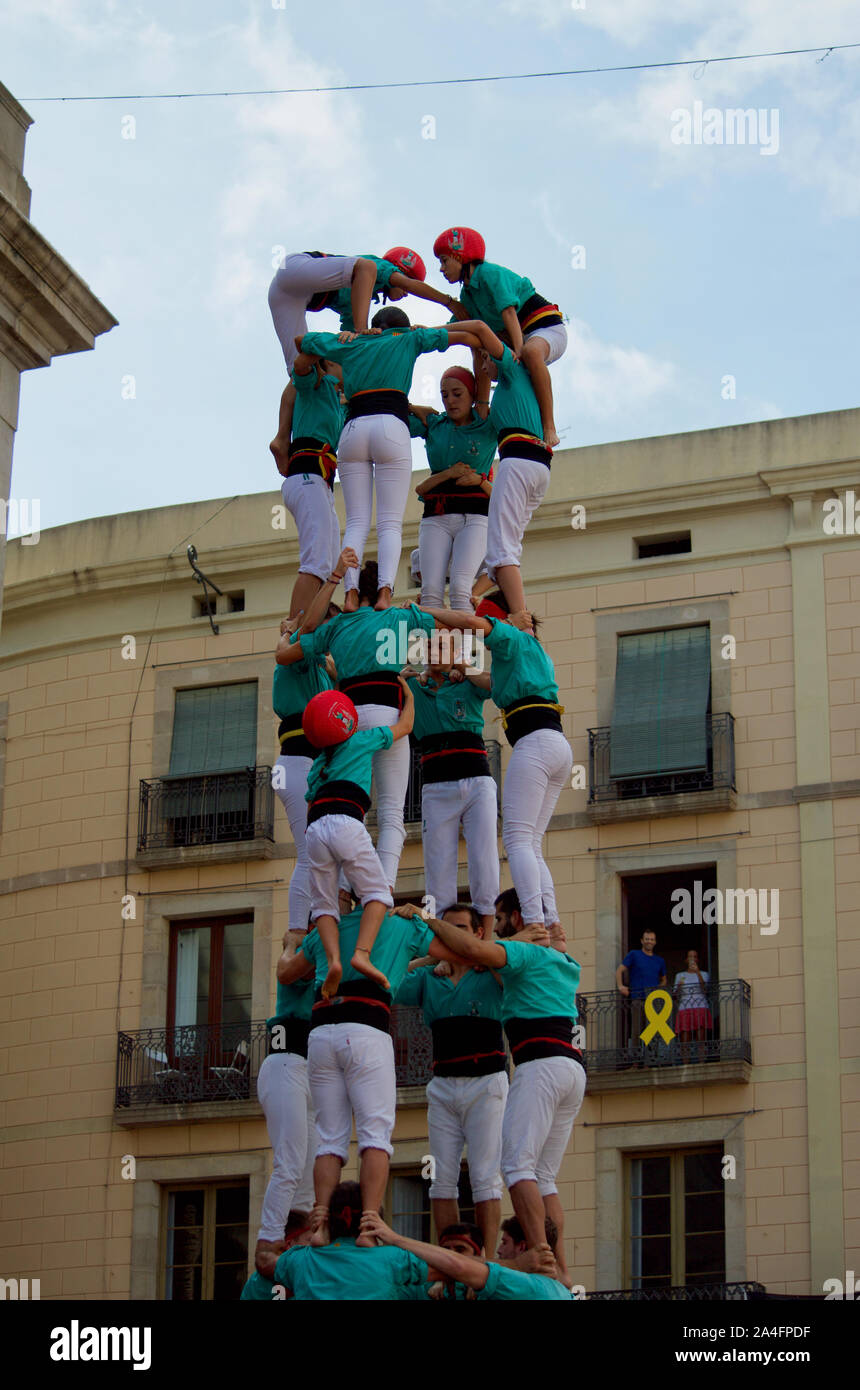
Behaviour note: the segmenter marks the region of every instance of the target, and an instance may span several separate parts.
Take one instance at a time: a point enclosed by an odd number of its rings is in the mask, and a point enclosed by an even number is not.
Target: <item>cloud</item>
[[[602,420],[636,409],[669,391],[678,390],[678,370],[674,363],[657,358],[634,347],[626,347],[601,341],[588,324],[581,320],[571,318],[569,326],[569,346],[555,372],[566,403],[576,414]]]

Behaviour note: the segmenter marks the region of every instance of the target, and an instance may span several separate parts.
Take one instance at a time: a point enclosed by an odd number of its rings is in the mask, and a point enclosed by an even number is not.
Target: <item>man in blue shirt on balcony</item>
[[[629,950],[616,970],[616,984],[619,992],[627,1002],[624,1007],[630,1016],[630,1047],[632,1052],[638,1052],[640,1035],[644,1026],[644,1001],[653,989],[665,988],[667,981],[667,969],[663,958],[655,954],[657,939],[654,930],[646,929],[641,936],[641,949]]]

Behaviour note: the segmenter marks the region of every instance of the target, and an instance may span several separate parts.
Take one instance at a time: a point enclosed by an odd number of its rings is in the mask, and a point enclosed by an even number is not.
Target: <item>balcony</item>
[[[717,981],[705,987],[712,1023],[693,1034],[678,1034],[677,1008],[667,1023],[676,1035],[667,1043],[658,1033],[647,1045],[640,1038],[648,1023],[642,1001],[632,1001],[613,990],[577,995],[578,1022],[583,1028],[589,1093],[633,1089],[749,1081],[751,1073],[750,1016],[750,985],[744,980]]]
[[[406,1007],[394,1006],[391,1013],[391,1032],[394,1051],[396,1077],[398,1089],[421,1087],[420,1102],[424,1102],[423,1088],[432,1077],[432,1034],[423,1019],[423,1010],[419,1007]]]
[[[666,772],[626,778],[611,778],[610,773],[611,727],[589,730],[589,792],[588,813],[593,822],[602,822],[678,814],[683,812],[733,809],[736,803],[734,721],[730,713],[707,715],[707,767],[702,770]]]
[[[236,859],[269,858],[274,854],[274,794],[271,784],[271,768],[261,766],[232,771],[140,780],[137,852],[138,865],[151,867],[166,864],[231,861]]]
[[[643,1301],[647,1302],[666,1301],[747,1301],[767,1298],[765,1286],[755,1281],[741,1281],[696,1285],[671,1286],[590,1292],[586,1296],[589,1301]]]

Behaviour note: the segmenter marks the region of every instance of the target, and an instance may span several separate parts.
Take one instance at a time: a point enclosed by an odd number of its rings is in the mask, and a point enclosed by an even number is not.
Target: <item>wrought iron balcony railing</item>
[[[115,1104],[119,1108],[255,1099],[257,1074],[269,1050],[266,1022],[262,1020],[217,1026],[191,1025],[118,1034],[118,1045]],[[398,1087],[423,1085],[432,1077],[432,1039],[419,1008],[393,1008],[392,1031]]]
[[[421,801],[422,781],[420,758],[420,753],[414,741],[410,737],[410,770],[404,807],[404,821],[408,823],[422,821]],[[485,740],[491,773],[496,784],[497,800],[501,800],[501,748],[498,740]]]
[[[274,794],[271,784],[271,768],[262,766],[233,771],[141,780],[139,800],[138,851],[208,845],[256,839],[274,840]]]
[[[766,1291],[763,1285],[754,1281],[740,1281],[696,1285],[670,1286],[591,1292],[586,1295],[587,1299],[594,1301],[742,1301],[766,1298]]]
[[[730,713],[706,716],[707,738],[707,768],[694,771],[664,771],[630,777],[612,778],[610,772],[611,728],[605,727],[589,730],[589,804],[620,802],[694,792],[735,789],[735,765],[734,720]]]
[[[577,995],[578,1022],[584,1029],[584,1050],[589,1074],[623,1071],[636,1067],[667,1067],[698,1063],[737,1060],[751,1061],[750,1030],[750,985],[744,980],[724,980],[708,984],[705,989],[708,1005],[706,1009],[686,1010],[687,1017],[680,1019],[677,1002],[665,1024],[676,1035],[668,1042],[659,1032],[646,1044],[640,1036],[649,1027],[643,1000],[630,999],[613,990]],[[658,1002],[657,1015],[662,1010]]]

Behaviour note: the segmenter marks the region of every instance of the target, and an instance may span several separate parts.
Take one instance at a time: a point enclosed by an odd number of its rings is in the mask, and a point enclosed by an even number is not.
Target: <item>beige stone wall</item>
[[[528,588],[556,667],[575,764],[588,764],[588,730],[605,721],[606,656],[597,639],[603,614],[627,615],[631,629],[660,626],[667,612],[724,615],[738,652],[720,673],[736,723],[736,806],[702,813],[690,802],[676,814],[592,824],[584,790],[563,792],[546,846],[584,992],[610,987],[620,938],[620,873],[713,862],[721,887],[780,889],[780,931],[771,937],[749,927],[721,929],[720,958],[753,987],[751,1081],[645,1087],[588,1096],[560,1175],[570,1267],[585,1288],[622,1286],[617,1192],[626,1151],[718,1141],[739,1158],[739,1175],[727,1189],[729,1278],[761,1279],[773,1291],[808,1292],[860,1262],[860,1106],[857,1021],[860,783],[856,605],[860,548],[846,539],[827,549],[811,532],[793,549],[798,513],[786,491],[805,470],[822,489],[860,414],[843,414],[620,445],[558,456],[549,495],[526,537]],[[141,870],[134,864],[138,780],[162,771],[173,688],[256,674],[262,683],[258,763],[271,761],[273,726],[266,715],[273,644],[297,557],[293,533],[271,529],[275,493],[239,499],[219,513],[217,501],[58,528],[33,548],[11,547],[0,674],[0,701],[8,703],[0,855],[0,1026],[3,1164],[0,1168],[0,1274],[42,1277],[42,1297],[153,1297],[160,1183],[211,1176],[248,1175],[254,1225],[269,1163],[265,1125],[254,1115],[128,1129],[114,1124],[116,1031],[158,1023],[165,963],[150,947],[172,905],[253,902],[267,931],[255,969],[255,1017],[263,1017],[274,994],[273,968],[286,920],[292,845],[278,806],[275,858]],[[223,617],[217,638],[191,613],[195,587],[183,555],[167,553],[196,527],[201,564],[223,589],[245,588],[246,612]],[[808,699],[809,657],[820,632],[828,637],[829,667],[821,676],[828,766],[820,775],[795,737],[796,719],[813,731],[823,716]],[[394,1163],[416,1165],[427,1150],[425,1111],[418,1105],[399,1112]],[[634,561],[634,537],[689,527],[693,554]],[[814,1062],[837,1089],[837,1120],[829,1091],[808,1124],[807,1070]],[[405,847],[398,888],[421,887],[420,842]],[[826,1152],[842,1140],[844,1167],[835,1190]],[[587,532],[569,529],[570,503],[586,499]],[[138,1182],[122,1181],[119,1160],[127,1153],[138,1159]],[[418,506],[409,504],[403,549],[416,543]],[[122,894],[137,896],[137,916],[121,922]],[[815,1203],[837,1213],[841,1243]],[[122,659],[125,635],[137,637],[136,660]],[[820,590],[795,576],[819,565]],[[811,802],[795,788],[822,783]]]

